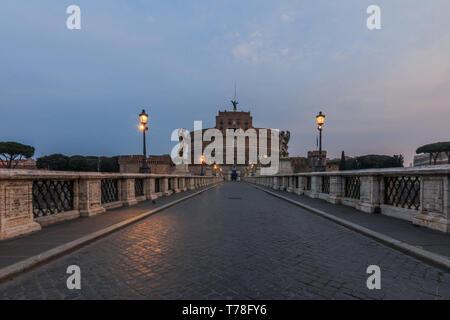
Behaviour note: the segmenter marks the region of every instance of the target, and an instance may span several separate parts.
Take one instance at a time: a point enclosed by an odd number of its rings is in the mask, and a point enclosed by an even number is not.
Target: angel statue
[[[279,144],[280,146],[280,157],[283,158],[287,158],[289,157],[288,148],[288,143],[290,139],[290,131],[281,131],[280,134],[279,138],[280,142]]]
[[[237,106],[239,103],[235,100],[231,100],[231,102],[233,106],[233,110],[236,111],[237,111]]]

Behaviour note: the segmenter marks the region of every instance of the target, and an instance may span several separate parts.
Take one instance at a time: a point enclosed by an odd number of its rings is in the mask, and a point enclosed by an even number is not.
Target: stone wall
[[[174,171],[175,167],[169,155],[149,155],[147,158],[147,164],[151,171],[151,173],[160,174],[169,174]],[[143,156],[141,155],[125,155],[118,157],[118,161],[120,168],[120,173],[139,173],[139,169],[141,168]]]
[[[432,166],[431,167],[378,169],[346,171],[322,172],[267,176],[256,176],[244,178],[249,182],[275,189],[283,190],[315,198],[320,198],[335,204],[342,204],[354,207],[362,211],[370,213],[378,213],[409,221],[416,225],[450,233],[450,165]]]
[[[77,218],[81,216],[91,216],[103,213],[108,209],[123,206],[130,206],[142,201],[194,189],[222,181],[221,177],[157,174],[128,174],[112,173],[70,172],[39,170],[28,170],[0,169],[0,240],[14,237],[39,230],[44,226],[63,221]]]

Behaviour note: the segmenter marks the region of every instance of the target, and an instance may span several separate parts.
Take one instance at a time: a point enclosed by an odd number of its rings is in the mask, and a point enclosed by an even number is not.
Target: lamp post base
[[[143,161],[142,159],[142,165],[139,169],[139,173],[151,173],[151,171],[149,167],[148,166],[147,162],[147,158],[144,153]],[[145,151],[145,148],[144,149]]]
[[[139,169],[139,173],[151,173],[151,171],[149,167],[142,167]]]

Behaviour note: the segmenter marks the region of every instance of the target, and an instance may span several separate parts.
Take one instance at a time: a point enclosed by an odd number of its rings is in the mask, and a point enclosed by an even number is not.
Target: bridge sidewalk
[[[450,234],[446,234],[441,232],[416,226],[411,223],[411,222],[379,214],[373,214],[365,213],[349,206],[331,204],[324,200],[296,194],[284,191],[270,189],[262,186],[256,186],[260,189],[275,193],[300,203],[322,211],[328,214],[345,220],[368,229],[416,247],[445,257],[450,258]]]
[[[96,216],[88,217],[82,217],[45,227],[39,232],[8,240],[0,241],[0,271],[17,263],[21,263],[27,259],[34,259],[39,260],[38,255],[69,243],[91,235],[97,232],[101,233],[105,228],[112,227],[119,223],[124,223],[128,220],[139,216],[147,212],[161,208],[185,197],[192,196],[210,188],[212,186],[206,186],[195,190],[191,190],[156,199],[154,204],[151,200],[143,201],[131,207],[121,207],[108,210],[104,213]]]

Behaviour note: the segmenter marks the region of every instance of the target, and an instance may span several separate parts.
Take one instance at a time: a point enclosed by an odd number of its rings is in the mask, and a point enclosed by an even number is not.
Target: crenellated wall
[[[349,171],[320,172],[267,176],[253,176],[244,178],[248,182],[279,190],[284,190],[301,195],[305,195],[314,198],[321,198],[331,203],[348,205],[369,213],[378,213],[410,221],[414,224],[443,232],[450,233],[450,165],[445,165],[437,166],[423,167],[361,170]]]
[[[108,209],[123,206],[130,206],[148,199],[152,199],[202,187],[222,181],[222,178],[214,176],[200,176],[153,174],[131,174],[47,171],[41,170],[16,170],[0,169],[0,240],[14,237],[39,230],[44,226],[82,216],[92,216],[104,212]]]

